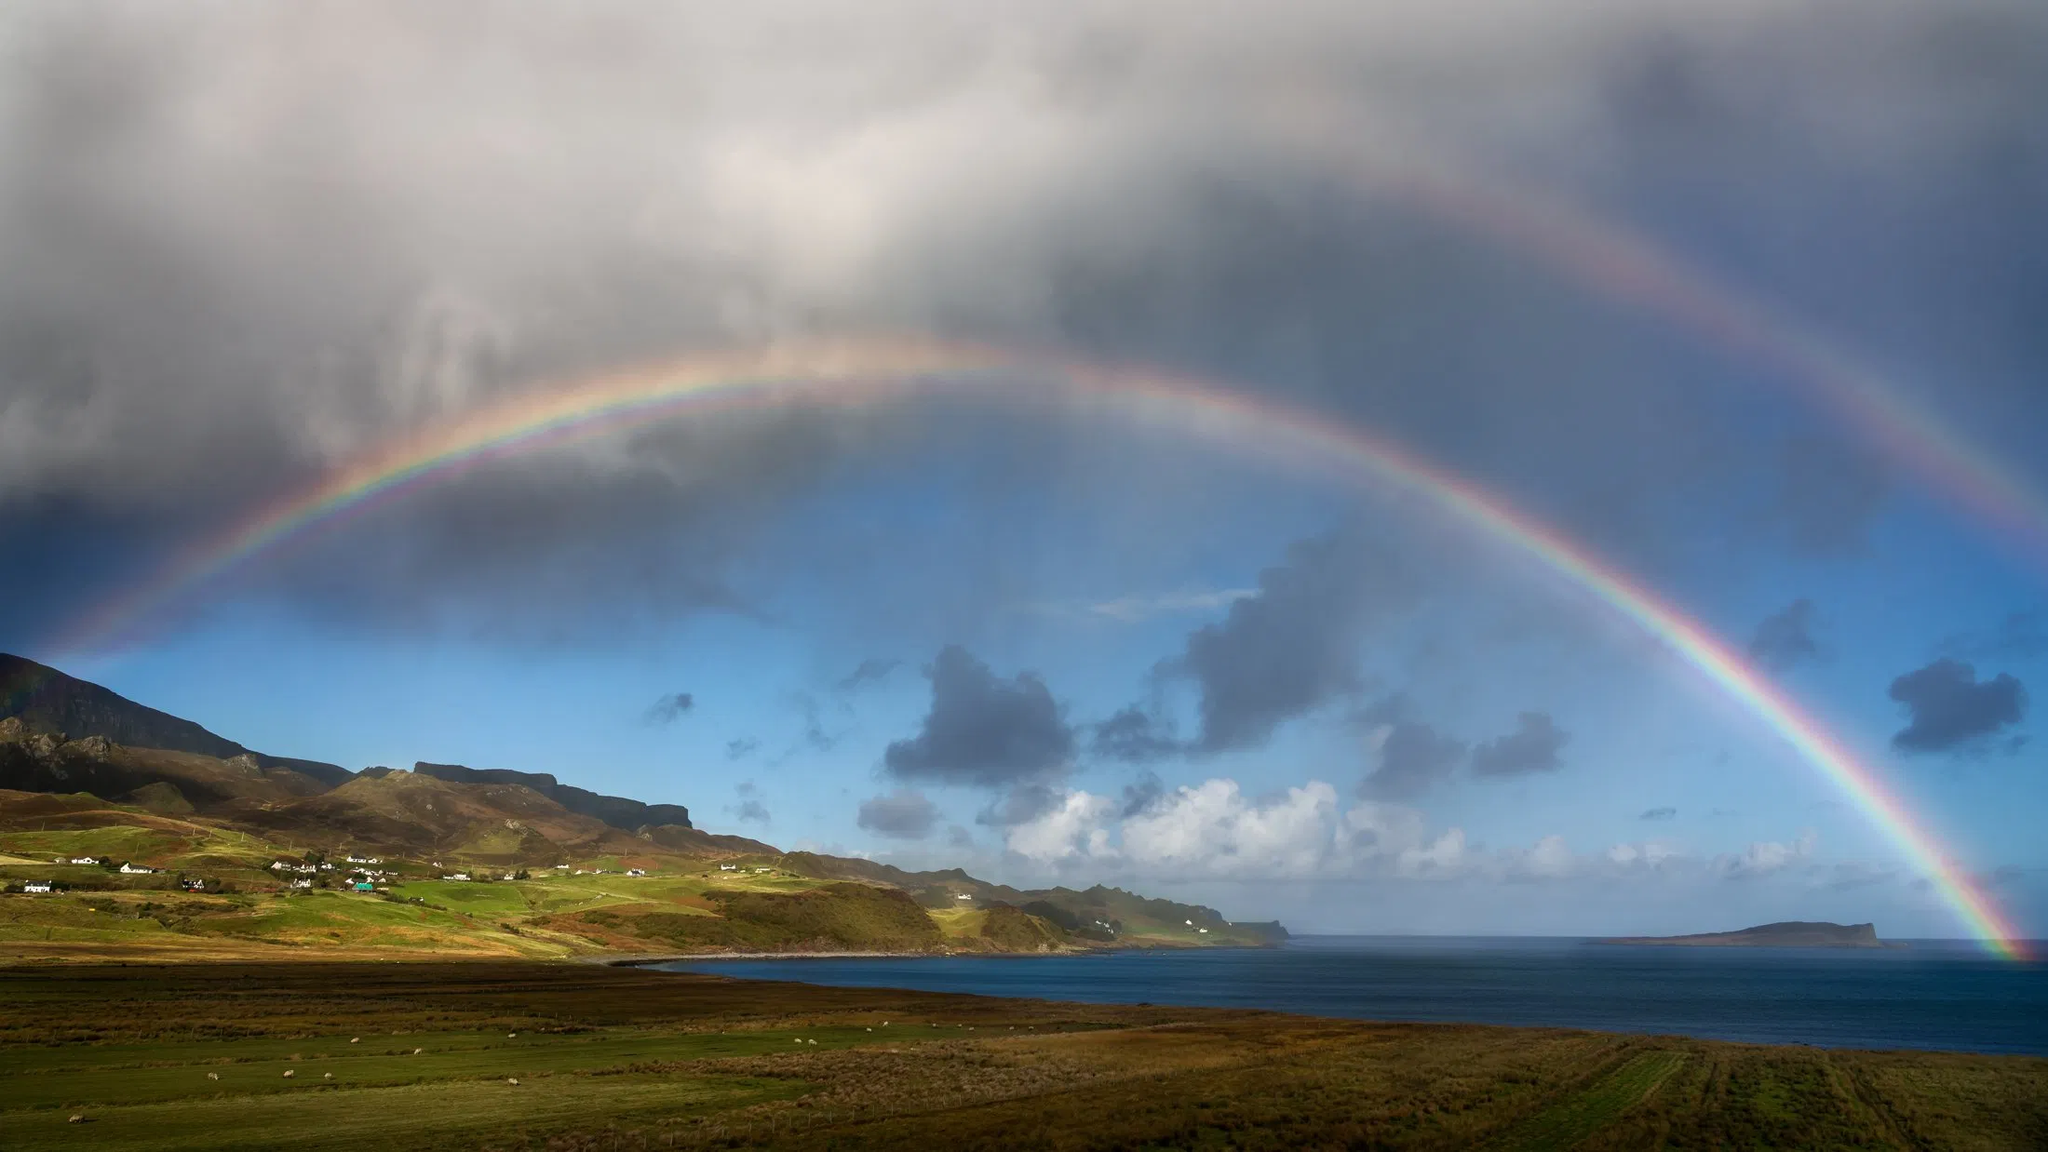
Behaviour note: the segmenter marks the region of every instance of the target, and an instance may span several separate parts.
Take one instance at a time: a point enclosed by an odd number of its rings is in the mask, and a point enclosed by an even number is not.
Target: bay
[[[1568,1027],[1821,1047],[1903,1048],[2048,1055],[2048,965],[1993,958],[1966,941],[1915,941],[1887,949],[1708,948],[1608,945],[1575,938],[1305,936],[1277,948],[1126,951],[1054,956],[863,957],[681,960],[657,967],[747,978],[1103,1003],[1141,1003],[1266,1009],[1301,1014],[1371,1019]]]

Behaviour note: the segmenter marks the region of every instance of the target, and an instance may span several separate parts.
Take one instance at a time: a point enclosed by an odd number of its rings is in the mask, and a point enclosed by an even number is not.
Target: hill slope
[[[23,657],[0,653],[0,719],[19,718],[27,729],[77,739],[96,736],[125,746],[191,753],[225,760],[244,755],[253,756],[260,767],[288,767],[333,788],[353,775],[338,765],[272,756],[250,750],[195,723],[129,700],[99,685],[82,680]]]

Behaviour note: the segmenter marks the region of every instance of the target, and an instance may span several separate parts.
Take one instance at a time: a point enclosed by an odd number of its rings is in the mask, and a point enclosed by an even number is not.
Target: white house
[[[124,862],[118,870],[124,874],[153,874],[158,870],[145,866]]]
[[[956,900],[967,901],[974,899],[971,894],[960,894],[956,896]]]
[[[512,872],[507,872],[502,875],[501,879],[505,881],[512,881],[516,879],[516,873]]]
[[[740,867],[736,864],[720,864],[719,867],[720,871],[738,871]]]
[[[771,872],[773,868],[765,867],[758,867],[752,870],[757,874],[765,874]]]
[[[309,879],[298,879],[290,882],[290,887],[294,889],[310,889],[313,885],[313,881]]]
[[[453,881],[468,881],[472,878],[465,872],[457,872],[443,876],[443,879]]]
[[[53,891],[53,884],[48,881],[30,881],[24,884],[24,893],[49,893]]]
[[[68,862],[74,865],[94,865],[99,863],[98,859],[91,857],[73,857]]]
[[[629,876],[639,877],[646,875],[645,870],[635,868],[633,869],[628,869],[626,873]]]
[[[381,863],[381,859],[376,857],[362,857],[352,854],[346,857],[346,862],[357,864],[376,864]]]

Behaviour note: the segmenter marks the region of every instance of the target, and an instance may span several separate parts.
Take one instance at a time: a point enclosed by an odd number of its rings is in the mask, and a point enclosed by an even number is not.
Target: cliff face
[[[453,783],[476,784],[510,784],[523,786],[548,797],[570,811],[596,819],[621,830],[634,831],[644,826],[671,825],[692,828],[687,807],[673,804],[650,804],[628,798],[604,795],[581,788],[560,784],[552,774],[523,772],[505,769],[474,769],[459,765],[416,762],[413,769],[416,773]]]

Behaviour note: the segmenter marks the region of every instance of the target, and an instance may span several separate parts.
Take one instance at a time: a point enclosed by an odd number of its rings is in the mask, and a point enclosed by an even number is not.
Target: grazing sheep
[[[801,1045],[803,1042],[802,1038],[793,1038],[793,1043]]]
[[[806,1042],[813,1046],[817,1045],[815,1039],[810,1039]]]
[[[517,1078],[508,1078],[507,1083],[512,1086],[518,1086],[520,1082]]]
[[[295,1076],[295,1070],[288,1069],[283,1072],[283,1078],[291,1078]]]
[[[351,1044],[358,1043],[361,1037],[352,1037],[350,1041]]]
[[[86,1117],[82,1114],[72,1114],[67,1122],[75,1124],[85,1122]]]
[[[507,1033],[507,1038],[516,1038],[518,1034],[517,1032]]]
[[[333,1075],[330,1071],[326,1073],[323,1073],[323,1079],[329,1080],[333,1079]]]
[[[864,1030],[871,1033],[874,1029],[872,1027],[868,1027]]]
[[[218,1081],[220,1077],[217,1072],[210,1072],[207,1074],[210,1081]]]
[[[423,1048],[415,1048],[412,1053],[416,1055],[423,1052]]]

